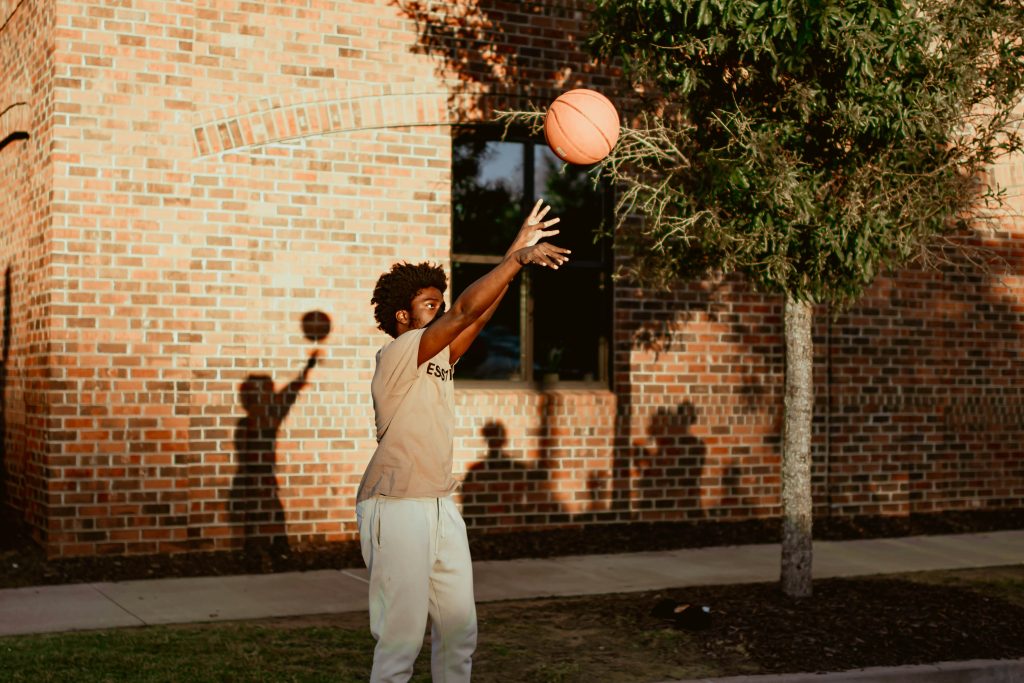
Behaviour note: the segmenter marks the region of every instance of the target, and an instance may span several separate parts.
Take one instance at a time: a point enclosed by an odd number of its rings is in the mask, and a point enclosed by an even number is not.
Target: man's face
[[[396,315],[399,325],[400,332],[426,327],[444,311],[444,302],[442,293],[437,288],[428,287],[421,290],[413,297],[409,311],[398,311]]]

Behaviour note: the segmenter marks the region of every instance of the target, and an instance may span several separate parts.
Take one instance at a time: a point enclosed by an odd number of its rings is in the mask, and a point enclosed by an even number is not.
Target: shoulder
[[[423,331],[422,329],[408,331],[393,339],[384,344],[377,352],[376,357],[378,364],[385,363],[398,363],[411,355],[414,359],[418,352],[419,344]]]
[[[421,328],[408,331],[389,341],[381,347],[380,353],[385,353],[399,349],[405,349],[409,347],[417,347],[422,336],[425,328]]]

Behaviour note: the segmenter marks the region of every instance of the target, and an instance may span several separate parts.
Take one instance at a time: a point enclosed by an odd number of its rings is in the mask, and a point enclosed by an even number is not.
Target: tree
[[[1024,81],[1024,7],[1015,0],[595,0],[590,47],[599,58],[620,63],[643,104],[602,169],[624,188],[618,215],[642,214],[640,229],[619,229],[615,243],[632,248],[628,273],[641,283],[663,284],[713,272],[740,272],[757,289],[784,297],[786,376],[782,469],[783,534],[781,584],[788,596],[811,594],[811,511],[812,325],[814,304],[826,303],[839,308],[856,300],[878,273],[915,263],[936,264],[949,246],[965,248],[956,236],[1003,204],[1002,192],[979,181],[998,156],[1023,149],[1017,109]]]

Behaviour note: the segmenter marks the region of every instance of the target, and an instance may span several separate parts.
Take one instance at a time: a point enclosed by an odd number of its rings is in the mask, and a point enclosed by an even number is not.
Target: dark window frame
[[[474,389],[564,389],[609,390],[612,382],[612,356],[614,289],[612,240],[606,236],[597,242],[598,260],[570,261],[566,268],[597,270],[601,288],[605,290],[606,300],[602,310],[596,313],[604,318],[603,331],[607,333],[594,341],[597,346],[596,376],[591,380],[566,380],[560,378],[553,380],[542,372],[535,372],[535,341],[537,334],[534,313],[536,299],[533,290],[533,277],[529,268],[524,268],[518,277],[521,282],[515,293],[519,296],[519,313],[520,369],[518,378],[491,378],[479,379],[460,377],[456,369],[459,387]],[[523,189],[519,214],[524,217],[537,199],[534,193],[535,177],[535,147],[546,145],[542,137],[531,134],[526,130],[482,125],[453,127],[452,148],[460,141],[519,143],[523,145]],[[503,259],[501,255],[455,251],[456,215],[453,209],[452,216],[450,258],[454,274],[456,264],[496,265]],[[602,214],[606,225],[610,225],[614,217],[614,198],[612,184],[606,180],[601,185]],[[454,200],[455,170],[453,166],[452,179]],[[457,295],[453,284],[452,297]],[[586,302],[575,302],[586,307]],[[505,297],[513,296],[511,291]]]

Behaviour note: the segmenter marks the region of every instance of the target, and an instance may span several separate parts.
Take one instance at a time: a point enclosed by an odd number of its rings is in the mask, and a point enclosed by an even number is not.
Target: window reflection
[[[514,237],[519,226],[520,207],[523,203],[523,145],[519,143],[492,142],[470,140],[453,146],[453,252],[458,253],[502,256]]]
[[[520,286],[517,280],[512,283],[510,290],[490,321],[472,345],[457,363],[457,376],[461,379],[511,380],[524,380],[521,370],[522,350],[520,328]],[[491,265],[454,262],[453,267],[453,290],[459,292],[491,269]]]
[[[452,289],[454,297],[500,261],[525,216],[539,196],[552,205],[550,215],[560,216],[560,234],[549,239],[554,243],[572,250],[571,262],[556,272],[540,268],[525,269],[515,281],[487,327],[459,362],[456,377],[460,380],[508,380],[524,382],[607,382],[611,315],[610,254],[606,240],[596,240],[610,214],[610,194],[605,184],[595,182],[594,172],[562,162],[543,144],[528,139],[496,140],[477,130],[459,132],[453,143],[453,182]]]

